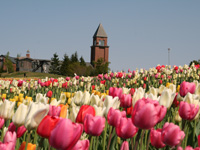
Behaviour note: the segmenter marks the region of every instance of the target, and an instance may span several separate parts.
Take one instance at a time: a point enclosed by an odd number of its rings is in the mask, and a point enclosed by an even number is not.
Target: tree
[[[94,61],[95,71],[95,75],[97,75],[103,73],[104,74],[108,72],[109,71],[109,67],[108,67],[110,63],[111,62],[105,62],[104,63],[103,58],[99,58],[95,63]]]
[[[5,64],[7,72],[8,73],[14,72],[13,65],[13,64],[9,58],[9,52],[7,52],[7,56],[6,54],[4,65]]]
[[[59,59],[57,54],[56,52],[53,56],[53,58],[51,58],[51,64],[49,69],[49,73],[56,74],[60,74],[60,66]]]
[[[76,51],[74,54],[72,54],[70,59],[71,63],[78,62],[78,55]]]
[[[191,61],[189,65],[190,67],[194,62],[195,65],[200,64],[200,58],[198,61],[196,60]]]
[[[86,66],[86,64],[84,59],[81,55],[80,62],[81,67],[82,66]]]
[[[65,54],[63,60],[62,64],[60,68],[60,71],[61,75],[69,75],[69,70],[70,60],[67,54]]]

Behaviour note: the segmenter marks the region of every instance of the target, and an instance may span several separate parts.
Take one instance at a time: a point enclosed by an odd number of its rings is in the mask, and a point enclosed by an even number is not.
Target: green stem
[[[105,125],[103,139],[103,150],[105,150],[106,146],[106,137],[107,131],[107,127],[108,125],[106,120]]]
[[[194,124],[193,137],[193,144],[195,141],[195,137],[196,127],[197,119],[195,119]]]
[[[140,140],[140,149],[143,149],[143,139],[145,131],[146,130],[142,130],[142,134]]]
[[[28,145],[30,137],[30,132],[26,133],[28,134],[26,139],[26,143],[25,150],[27,150]]]
[[[114,127],[110,126],[109,134],[109,138],[107,150],[109,150],[110,145],[112,137],[113,128]]]
[[[97,136],[96,140],[96,144],[95,142],[96,146],[95,150],[97,150],[98,146],[99,136]]]
[[[36,130],[35,131],[34,140],[34,144],[37,144],[37,135],[38,137]]]
[[[94,135],[93,137],[92,135],[90,143],[90,148],[88,149],[92,150],[93,146]]]
[[[139,141],[142,130],[143,129],[139,129],[137,135],[135,144],[134,149],[135,150],[139,149],[138,148],[137,149]]]
[[[19,146],[19,138],[17,138],[16,147],[17,150],[18,150]]]
[[[2,143],[3,141],[3,139],[4,135],[3,137],[4,133],[5,122],[2,128],[1,139]]]

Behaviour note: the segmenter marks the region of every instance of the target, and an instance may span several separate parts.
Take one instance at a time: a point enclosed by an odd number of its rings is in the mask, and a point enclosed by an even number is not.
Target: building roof
[[[8,58],[12,63],[16,64],[16,61],[14,57],[12,57],[8,56]],[[0,56],[6,58],[6,55],[2,55]]]
[[[96,37],[107,37],[107,35],[101,23],[100,23],[93,37],[93,38]]]

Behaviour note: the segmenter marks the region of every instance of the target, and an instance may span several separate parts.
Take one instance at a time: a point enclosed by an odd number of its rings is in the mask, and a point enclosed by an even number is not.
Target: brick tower
[[[90,63],[94,66],[93,62],[95,61],[96,62],[99,58],[103,58],[104,63],[105,62],[108,62],[109,48],[109,46],[107,44],[107,35],[101,23],[100,23],[93,37],[93,45],[91,47],[91,61]]]

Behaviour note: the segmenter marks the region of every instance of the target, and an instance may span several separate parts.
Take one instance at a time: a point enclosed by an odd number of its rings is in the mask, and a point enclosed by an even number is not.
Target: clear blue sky
[[[25,57],[28,48],[32,58],[45,59],[51,59],[56,51],[61,60],[65,52],[69,57],[77,50],[79,58],[82,55],[86,62],[90,62],[90,47],[92,44],[92,37],[101,22],[108,36],[109,54],[110,67],[112,71],[118,71],[131,69],[142,68],[148,69],[154,67],[158,64],[164,65],[168,64],[168,48],[171,48],[170,55],[170,65],[180,65],[189,64],[191,60],[196,60],[200,59],[200,0],[137,0],[128,0],[124,1],[116,0],[103,0],[99,1],[91,0],[41,0],[43,1],[35,0],[30,1],[24,0],[0,0],[0,54],[5,54],[9,51],[11,56],[16,57],[18,53]]]

